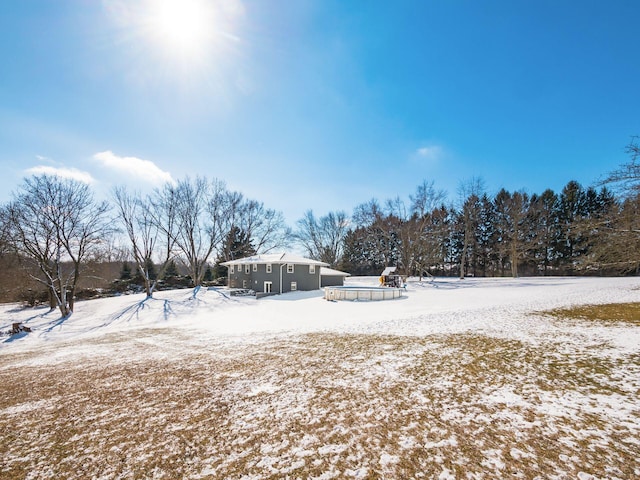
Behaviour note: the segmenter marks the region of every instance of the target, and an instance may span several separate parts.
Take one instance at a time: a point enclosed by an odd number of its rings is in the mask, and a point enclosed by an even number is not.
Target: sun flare
[[[153,35],[166,51],[172,53],[188,57],[201,54],[207,47],[211,41],[212,33],[216,30],[215,18],[209,3],[203,0],[154,0],[150,6],[150,28]]]
[[[178,81],[191,91],[198,82],[219,86],[225,82],[245,44],[241,35],[246,20],[243,0],[102,0],[113,24],[117,29],[117,44],[122,47],[126,58],[132,61],[128,65],[131,70],[129,77],[137,83],[153,82],[167,80]]]

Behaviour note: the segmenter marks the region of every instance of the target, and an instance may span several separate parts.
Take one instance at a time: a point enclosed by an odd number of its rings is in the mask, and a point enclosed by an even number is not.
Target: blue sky
[[[503,188],[539,193],[548,187],[558,191],[572,178],[586,186],[627,159],[623,149],[633,135],[640,135],[639,1],[492,1],[184,0],[179,3],[199,10],[196,21],[176,9],[161,19],[158,12],[172,0],[26,0],[0,2],[0,201],[7,201],[24,176],[36,172],[57,172],[90,182],[101,196],[119,182],[147,191],[163,181],[201,174],[226,180],[228,186],[283,212],[291,225],[309,208],[319,215],[335,209],[347,211],[372,198],[408,197],[423,180],[432,181],[453,200],[460,183],[473,177],[483,177],[489,194]]]

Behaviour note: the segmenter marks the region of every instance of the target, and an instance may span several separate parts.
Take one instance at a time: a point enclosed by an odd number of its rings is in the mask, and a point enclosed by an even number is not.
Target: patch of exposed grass
[[[637,478],[640,474],[640,411],[636,405],[640,386],[640,360],[637,355],[612,359],[583,347],[568,353],[552,343],[536,346],[520,341],[477,335],[450,335],[421,338],[378,335],[313,334],[248,344],[195,345],[163,339],[148,331],[149,339],[113,338],[112,357],[103,355],[28,366],[28,375],[17,376],[15,368],[0,370],[0,478],[353,478],[436,478],[445,473],[457,478],[576,478],[580,471],[600,477]],[[16,366],[21,359],[6,357]]]
[[[556,309],[543,312],[543,314],[562,319],[574,319],[605,322],[611,324],[623,324],[640,325],[640,302],[632,302],[628,303],[620,303],[596,305],[587,305]]]

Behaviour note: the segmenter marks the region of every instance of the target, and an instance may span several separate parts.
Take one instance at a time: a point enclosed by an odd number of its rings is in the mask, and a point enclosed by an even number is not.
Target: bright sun
[[[210,7],[210,3],[205,0],[153,0],[150,6],[149,28],[156,39],[167,52],[188,57],[198,56],[206,49],[211,40],[216,28],[214,15]]]
[[[174,78],[186,81],[189,85],[204,78],[209,85],[217,82],[232,64],[243,47],[242,39],[238,34],[244,26],[245,14],[243,0],[102,0],[115,25],[119,31],[118,43],[128,47],[125,52],[132,60],[134,71],[132,77],[139,81],[149,78]]]

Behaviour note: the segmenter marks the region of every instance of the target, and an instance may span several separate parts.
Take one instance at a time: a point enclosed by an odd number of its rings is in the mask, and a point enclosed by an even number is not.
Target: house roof
[[[348,273],[344,272],[326,267],[321,267],[320,271],[320,275],[323,276],[344,276],[342,277],[352,276]]]
[[[314,260],[288,253],[275,253],[269,254],[256,255],[226,262],[222,262],[221,265],[228,266],[242,264],[288,264],[307,265],[328,266],[327,263]]]

